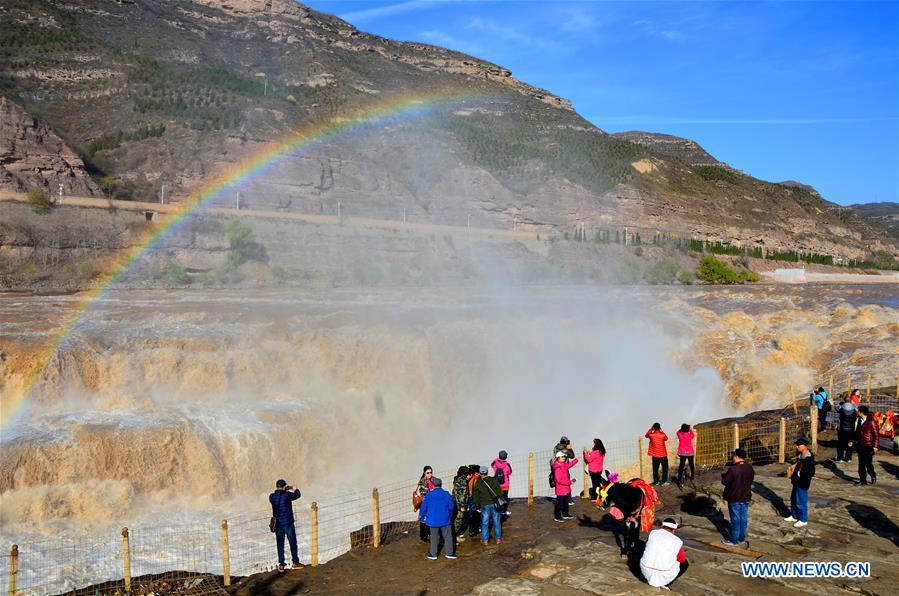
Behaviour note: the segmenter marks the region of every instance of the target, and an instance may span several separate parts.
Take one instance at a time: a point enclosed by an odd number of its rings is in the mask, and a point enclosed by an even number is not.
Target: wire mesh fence
[[[221,520],[165,526],[136,526],[106,539],[55,537],[19,544],[15,553],[10,550],[0,553],[0,584],[15,594],[198,594],[219,594],[230,576],[244,576],[275,569],[278,564],[274,534],[269,530],[270,511],[259,511],[230,516],[226,523]],[[296,530],[299,562],[308,565],[322,564],[357,547],[382,545],[418,527],[419,520],[411,499],[419,479],[336,495],[309,504],[295,502]],[[735,448],[745,449],[752,464],[776,463],[792,456],[792,444],[798,437],[812,437],[817,429],[817,415],[802,395],[781,410],[759,412],[743,418],[695,425],[695,466],[715,469],[727,465]],[[549,481],[554,451],[545,450],[510,455],[509,497],[513,499],[544,498],[555,495]],[[645,439],[608,441],[602,469],[618,473],[622,481],[652,473]],[[877,411],[899,411],[899,400],[894,389],[866,391],[862,401]],[[591,486],[582,447],[574,448],[580,461],[570,472],[576,482],[571,493],[577,495]],[[434,470],[446,490],[451,491],[456,470]],[[677,457],[674,449],[669,449],[670,469],[674,477]],[[289,546],[285,544],[286,563],[292,562]]]

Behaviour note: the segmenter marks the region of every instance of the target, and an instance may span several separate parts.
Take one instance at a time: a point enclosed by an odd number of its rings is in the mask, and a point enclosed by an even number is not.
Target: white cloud
[[[573,9],[568,11],[565,20],[561,23],[560,27],[563,31],[572,32],[589,32],[597,29],[598,23],[593,16],[578,9]]]
[[[407,0],[407,1],[344,13],[338,16],[345,21],[355,25],[363,22],[375,20],[385,17],[429,8],[447,1],[448,0]]]
[[[421,36],[424,41],[450,49],[460,51],[472,55],[477,55],[482,53],[482,48],[477,44],[473,43],[457,38],[442,31],[436,29],[422,32]]]
[[[474,18],[468,23],[468,28],[482,31],[491,35],[500,40],[542,49],[556,51],[564,48],[558,44],[545,38],[534,36],[514,28],[498,24],[495,22],[478,18]]]

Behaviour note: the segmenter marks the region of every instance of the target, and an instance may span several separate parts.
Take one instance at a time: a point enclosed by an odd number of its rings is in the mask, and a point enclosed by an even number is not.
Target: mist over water
[[[64,344],[17,420],[3,429],[3,455],[0,467],[0,521],[4,533],[98,530],[98,524],[202,518],[221,512],[262,511],[274,478],[289,478],[312,500],[416,476],[424,462],[445,469],[472,462],[488,463],[500,448],[515,454],[550,449],[562,433],[584,446],[595,436],[607,441],[636,438],[655,420],[668,429],[782,401],[785,382],[804,390],[831,363],[883,371],[896,362],[897,311],[883,305],[851,305],[852,293],[828,301],[798,290],[789,295],[768,289],[603,288],[588,286],[509,286],[488,288],[177,291],[126,291],[110,294]],[[18,340],[3,349],[21,359],[75,301],[75,297],[17,297],[0,298],[0,317]],[[4,387],[14,388],[18,375],[13,358],[4,368]],[[20,317],[23,310],[42,311],[42,317]]]

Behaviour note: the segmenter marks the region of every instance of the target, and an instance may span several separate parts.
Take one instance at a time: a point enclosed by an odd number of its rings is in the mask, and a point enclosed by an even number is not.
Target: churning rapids
[[[899,312],[893,285],[868,286],[761,286],[732,288],[673,288],[511,287],[471,290],[417,289],[172,291],[122,291],[104,297],[66,340],[22,406],[4,410],[0,480],[3,543],[61,532],[105,532],[129,523],[210,518],[223,512],[263,511],[273,480],[283,476],[302,487],[310,499],[415,476],[423,462],[444,468],[487,459],[500,447],[514,453],[548,448],[563,432],[579,440],[631,438],[656,419],[668,427],[785,402],[790,385],[804,391],[830,374],[855,376],[896,371]],[[79,296],[4,295],[0,297],[0,389],[5,400],[19,392],[26,373]]]

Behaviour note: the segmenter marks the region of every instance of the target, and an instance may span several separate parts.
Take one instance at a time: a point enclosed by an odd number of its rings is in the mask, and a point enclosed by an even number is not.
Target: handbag
[[[494,500],[494,505],[498,513],[504,513],[507,511],[509,504],[509,500],[503,496],[497,495],[495,491],[491,488],[489,484],[485,480],[485,485],[493,496]]]
[[[270,519],[269,528],[272,533],[276,532],[277,524],[276,519],[273,515]]]
[[[419,510],[424,499],[424,497],[415,491],[412,496],[412,505],[415,512]]]

